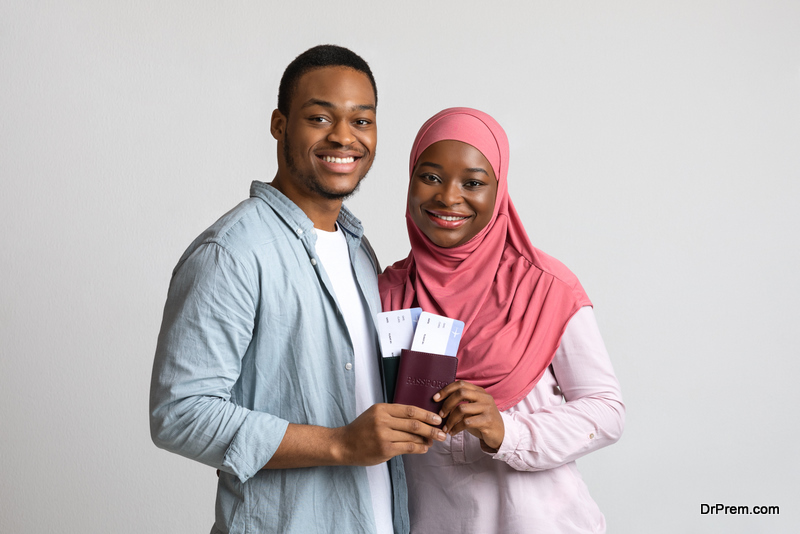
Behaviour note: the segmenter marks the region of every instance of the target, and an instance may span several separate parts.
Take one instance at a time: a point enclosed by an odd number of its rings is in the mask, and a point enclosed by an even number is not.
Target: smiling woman
[[[441,111],[422,126],[412,148],[406,224],[412,249],[407,258],[386,269],[379,279],[383,311],[415,307],[461,320],[466,324],[458,353],[457,381],[443,387],[432,399],[441,402],[446,441],[433,443],[428,454],[405,458],[412,532],[495,533],[527,532],[570,533],[605,532],[605,520],[575,468],[575,459],[618,440],[624,423],[624,407],[616,378],[595,321],[590,302],[578,280],[564,265],[532,246],[507,191],[509,145],[502,127],[487,114],[466,107]]]
[[[480,151],[467,143],[451,140],[443,140],[430,145],[421,155],[412,175],[408,196],[409,214],[420,229],[435,245],[448,248],[466,243],[488,224],[492,217],[497,189],[497,180],[490,164]]]

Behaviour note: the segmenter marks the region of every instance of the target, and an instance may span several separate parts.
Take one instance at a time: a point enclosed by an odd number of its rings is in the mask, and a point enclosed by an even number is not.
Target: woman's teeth
[[[434,213],[434,216],[440,219],[447,221],[454,221],[466,219],[468,217],[462,216],[451,216],[435,215]]]
[[[327,162],[332,163],[350,163],[354,162],[354,157],[339,158],[335,157],[327,156],[322,156],[322,159]]]

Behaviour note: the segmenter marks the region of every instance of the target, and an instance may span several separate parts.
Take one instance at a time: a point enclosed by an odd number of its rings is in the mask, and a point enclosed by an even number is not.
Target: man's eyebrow
[[[312,98],[305,102],[301,107],[301,109],[313,106],[319,106],[330,109],[334,109],[337,107],[331,102],[319,99]],[[362,104],[360,105],[354,105],[350,107],[349,111],[375,111],[377,106],[370,104]]]

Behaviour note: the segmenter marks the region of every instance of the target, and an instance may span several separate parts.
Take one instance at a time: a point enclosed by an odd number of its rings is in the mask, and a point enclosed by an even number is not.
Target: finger
[[[446,418],[458,406],[465,403],[478,404],[487,404],[494,401],[483,389],[476,390],[470,389],[459,389],[444,400],[439,414]]]
[[[429,446],[432,442],[430,438],[411,433],[395,430],[387,435],[387,439],[394,443],[400,444],[403,443],[412,443]]]
[[[489,430],[489,418],[483,413],[475,415],[465,415],[459,419],[459,420],[449,432],[452,436],[460,432],[466,430],[479,437]]]
[[[478,416],[486,414],[490,407],[484,403],[471,403],[465,402],[456,406],[448,416],[443,431],[452,434],[458,433],[461,430],[456,430],[465,418]]]
[[[402,442],[400,443],[396,443],[393,448],[396,452],[395,456],[403,454],[422,454],[426,453],[429,449],[429,445],[425,444],[419,444],[411,442]]]
[[[437,402],[451,395],[455,392],[461,389],[466,389],[475,388],[478,387],[468,382],[462,381],[456,381],[449,384],[442,389],[433,396],[433,400]]]
[[[432,426],[437,426],[442,423],[442,418],[437,414],[411,405],[391,404],[390,406],[389,412],[393,417],[419,421]]]
[[[414,419],[396,419],[392,427],[394,431],[399,431],[439,441],[444,441],[446,437],[445,433],[437,427],[431,426]]]

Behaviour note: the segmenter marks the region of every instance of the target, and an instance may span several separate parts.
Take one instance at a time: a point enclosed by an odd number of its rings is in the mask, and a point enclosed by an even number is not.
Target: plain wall
[[[4,474],[0,483],[0,531],[19,533],[208,533],[214,518],[215,470],[156,448],[148,435],[148,391],[154,349],[171,270],[191,239],[247,195],[251,179],[269,181],[275,173],[275,144],[268,127],[282,70],[295,56],[310,46],[330,42],[350,47],[370,62],[379,86],[379,141],[376,161],[360,192],[348,204],[363,221],[384,266],[407,255],[404,215],[408,152],[417,129],[431,114],[450,106],[473,106],[489,112],[505,127],[511,142],[510,192],[535,246],[562,260],[578,275],[591,298],[628,407],[626,431],[619,443],[577,462],[613,533],[791,532],[800,521],[798,296],[800,164],[800,3],[794,1],[546,2],[378,2],[44,1],[0,0],[0,277],[0,453]],[[701,504],[780,506],[780,516],[701,515]]]

